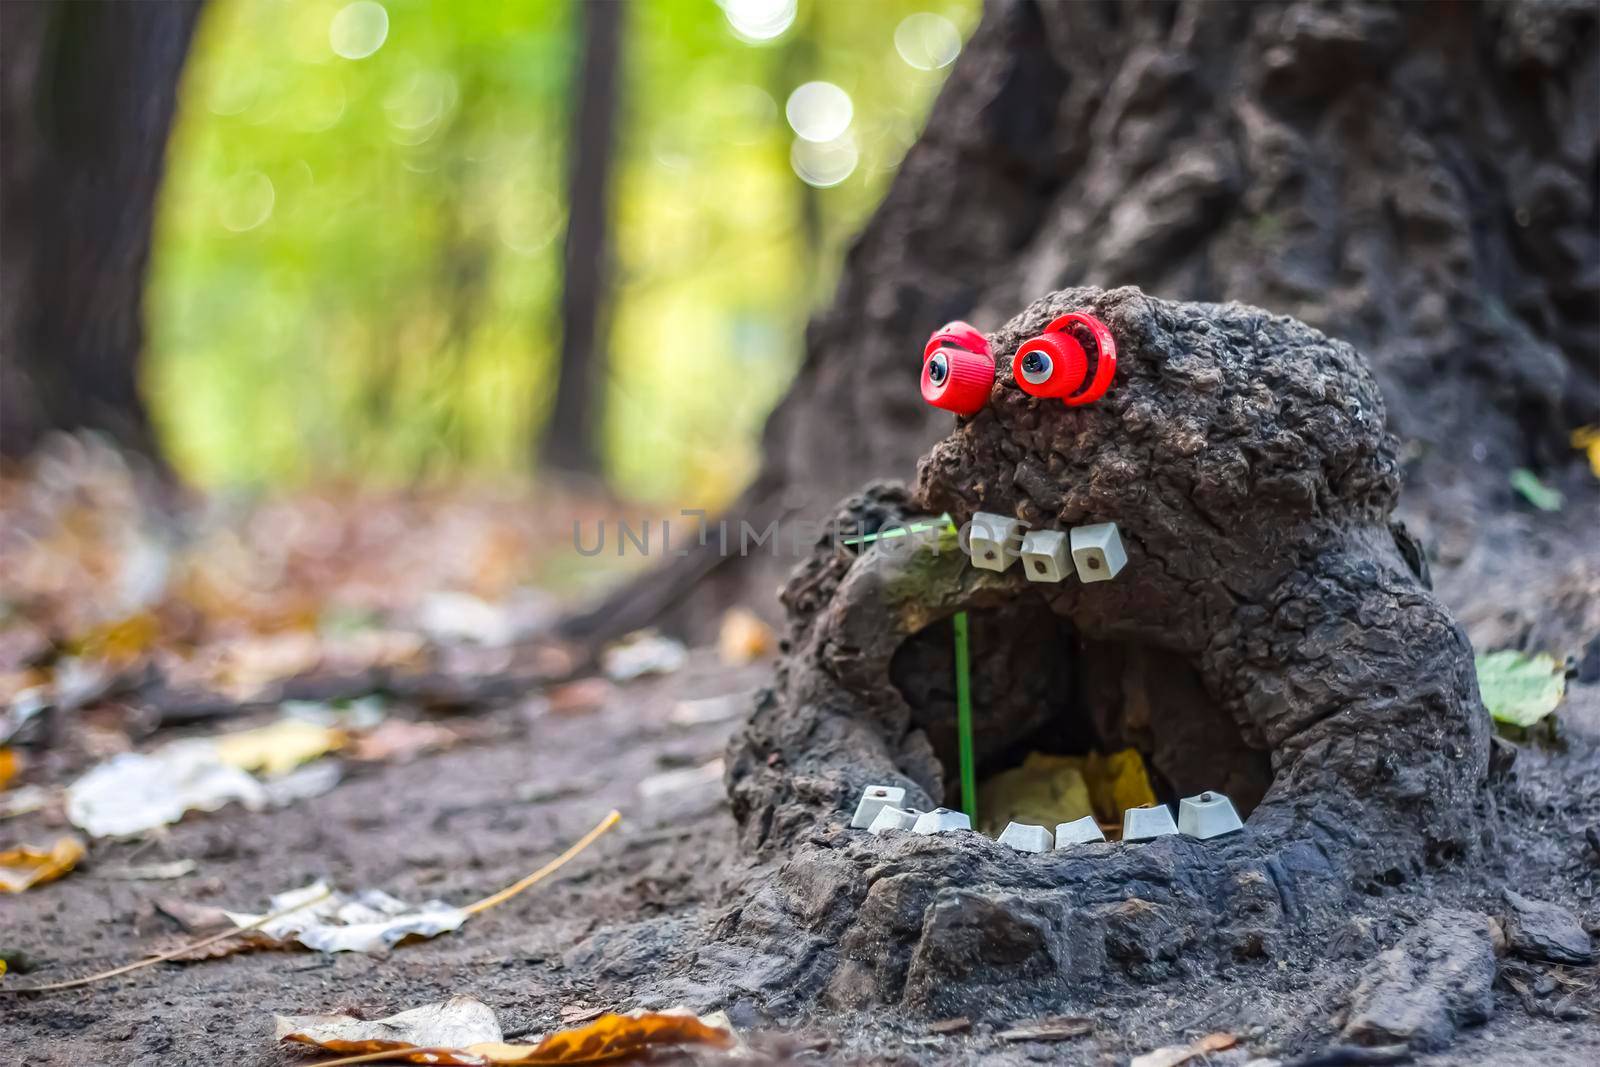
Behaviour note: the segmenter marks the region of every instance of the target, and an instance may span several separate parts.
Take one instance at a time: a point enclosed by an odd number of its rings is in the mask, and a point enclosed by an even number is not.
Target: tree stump
[[[978,511],[1018,516],[1038,530],[1117,522],[1129,561],[1113,581],[1045,583],[974,568],[963,552],[887,540],[853,549],[826,535],[781,593],[791,628],[776,678],[730,751],[728,783],[743,844],[774,867],[721,927],[723,938],[800,961],[779,971],[786,994],[851,1008],[882,1002],[932,1014],[990,1015],[999,996],[1011,1017],[1068,1006],[1091,979],[1153,980],[1191,973],[1205,961],[1267,955],[1306,948],[1354,895],[1474,856],[1493,838],[1487,776],[1489,730],[1465,634],[1430,591],[1419,552],[1391,516],[1399,490],[1396,453],[1378,388],[1358,352],[1292,319],[1245,306],[1166,302],[1134,290],[1076,288],[1047,295],[991,336],[998,370],[987,408],[959,424],[922,459],[915,488],[876,484],[842,505],[839,522],[871,531],[946,512],[959,524]],[[980,775],[1001,769],[1031,747],[1139,748],[1165,800],[1213,788],[1229,793],[1248,819],[1244,833],[1208,842],[1175,837],[1019,854],[977,833],[873,836],[846,828],[856,799],[868,784],[904,786],[910,806],[958,805],[951,615],[971,617],[976,744]],[[1114,388],[1099,404],[1072,408],[1022,393],[1009,371],[1018,344],[1067,311],[1090,312],[1111,327],[1120,351]]]

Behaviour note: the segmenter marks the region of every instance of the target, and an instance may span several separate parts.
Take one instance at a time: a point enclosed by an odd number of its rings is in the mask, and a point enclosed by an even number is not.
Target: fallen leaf
[[[627,1058],[649,1051],[694,1045],[720,1049],[730,1049],[735,1043],[733,1032],[725,1017],[717,1015],[702,1018],[683,1008],[658,1012],[636,1011],[625,1014],[608,1013],[581,1027],[559,1031],[545,1037],[534,1045],[494,1045],[473,1047],[467,1051],[484,1055],[484,1063],[502,1067],[535,1067],[600,1063]]]
[[[732,696],[720,696],[700,699],[678,701],[669,712],[666,720],[670,725],[688,727],[727,721],[739,717],[750,702],[747,698]]]
[[[578,715],[590,713],[602,707],[615,694],[615,689],[610,682],[602,678],[587,678],[554,688],[548,695],[548,706],[552,713],[564,715]]]
[[[444,1002],[411,1009],[382,1019],[364,1020],[344,1015],[275,1016],[276,1041],[281,1042],[298,1042],[337,1052],[355,1053],[435,1047],[458,1048],[502,1041],[502,1030],[493,1010],[473,997],[457,995]]]
[[[1092,814],[1102,823],[1116,822],[1128,808],[1154,805],[1156,800],[1141,754],[1131,747],[1108,755],[1093,751],[1086,756],[1064,756],[1036,752],[1028,753],[1021,765],[991,776],[979,785],[979,828],[994,837],[1011,821],[1052,827],[1061,822],[1071,822]]]
[[[366,1021],[347,1016],[277,1017],[277,1041],[303,1043],[333,1051],[359,1053],[356,1057],[324,1062],[320,1067],[381,1060],[472,1067],[562,1067],[609,1062],[675,1047],[700,1046],[726,1050],[736,1044],[731,1028],[721,1015],[702,1018],[684,1009],[603,1014],[588,1024],[551,1033],[534,1044],[508,1044],[500,1040],[500,1027],[491,1009],[471,997],[457,996],[441,1004],[428,1005],[379,1020]]]
[[[615,810],[561,854],[514,884],[460,909],[433,899],[415,907],[378,890],[368,890],[352,896],[336,893],[321,882],[273,896],[268,914],[259,916],[226,911],[227,918],[242,930],[253,930],[251,940],[263,939],[269,948],[296,944],[322,952],[357,951],[379,953],[408,940],[428,938],[456,929],[472,916],[511,899],[549,876],[620,822],[621,815]]]
[[[211,740],[222,763],[244,771],[258,772],[270,778],[284,775],[300,765],[343,747],[347,738],[342,730],[291,717],[284,717],[266,726],[219,735]]]
[[[190,810],[214,811],[236,800],[252,811],[266,807],[270,799],[259,781],[244,771],[223,762],[210,740],[192,740],[171,743],[149,754],[123,753],[95,767],[66,789],[66,810],[70,822],[96,837],[127,837],[179,820]]]
[[[1573,448],[1585,451],[1592,473],[1596,478],[1600,478],[1600,426],[1589,425],[1575,429],[1571,432],[1570,438]]]
[[[723,760],[715,759],[702,766],[668,771],[649,776],[638,782],[637,789],[641,798],[646,800],[712,784],[721,784],[725,769]]]
[[[21,771],[21,758],[13,749],[0,747],[0,789],[8,783]]]
[[[94,628],[75,641],[68,642],[67,647],[86,658],[104,661],[118,665],[132,664],[154,647],[161,635],[160,621],[150,612],[141,612]]]
[[[138,881],[159,880],[171,880],[187,876],[195,871],[198,866],[195,861],[186,859],[165,863],[129,866],[118,868],[108,868],[96,867],[94,877],[105,879]]]
[[[729,666],[742,666],[747,665],[771,653],[775,644],[772,628],[753,612],[746,608],[734,607],[724,613],[719,627],[718,648],[720,661]]]
[[[154,903],[155,909],[178,923],[188,933],[209,933],[233,926],[225,909],[219,906],[198,904],[177,898],[159,898]]]
[[[275,807],[283,807],[298,801],[322,795],[332,790],[342,780],[344,769],[338,759],[324,759],[300,767],[280,777],[269,779],[262,784],[270,803]]]
[[[0,795],[0,819],[8,818],[40,810],[49,804],[53,796],[52,791],[42,786],[30,785],[15,789]]]
[[[687,659],[687,650],[680,641],[647,632],[642,632],[634,635],[624,642],[608,649],[602,654],[601,661],[606,675],[616,682],[627,682],[649,674],[664,674],[674,672],[683,666]]]
[[[1071,1039],[1092,1033],[1095,1027],[1092,1020],[1076,1017],[1048,1017],[999,1032],[996,1036],[1001,1040],[1010,1042],[1021,1041],[1054,1041]]]
[[[442,642],[469,642],[488,647],[506,646],[515,638],[514,629],[506,611],[473,595],[459,592],[440,591],[428,594],[422,600],[417,612],[417,622],[421,629],[431,637]]]
[[[460,739],[455,732],[439,724],[428,722],[413,722],[400,719],[389,719],[355,740],[350,751],[351,757],[358,760],[406,763],[425,752],[449,748]]]
[[[1564,667],[1552,657],[1542,653],[1530,656],[1512,649],[1477,655],[1475,662],[1481,696],[1488,711],[1495,720],[1517,727],[1532,727],[1557,707],[1563,697],[1565,688]]]
[[[82,840],[72,836],[62,836],[48,849],[24,845],[0,852],[0,891],[19,892],[56,879],[68,872],[87,854]]]
[[[278,894],[269,901],[268,914],[282,912],[275,920],[259,925],[259,934],[286,945],[294,943],[316,951],[381,953],[409,938],[427,938],[456,929],[469,917],[466,911],[433,899],[415,907],[378,890],[367,890],[352,896],[330,892],[327,885],[319,881],[303,888]],[[261,923],[261,915],[228,912],[228,918],[241,928]]]
[[[1133,1058],[1128,1067],[1176,1067],[1200,1056],[1233,1048],[1237,1043],[1237,1036],[1227,1033],[1211,1033],[1188,1045],[1162,1047]]]
[[[948,1034],[969,1031],[971,1027],[970,1019],[963,1016],[932,1022],[928,1027],[929,1032],[935,1034]]]

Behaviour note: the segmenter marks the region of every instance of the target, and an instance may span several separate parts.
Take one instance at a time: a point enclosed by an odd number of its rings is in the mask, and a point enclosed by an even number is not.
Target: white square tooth
[[[1051,832],[1043,826],[1013,822],[1009,822],[997,841],[1019,851],[1033,853],[1041,853],[1053,848],[1053,838]]]
[[[912,830],[922,813],[912,809],[904,809],[893,806],[881,807],[868,829],[871,834],[878,835],[890,830]]]
[[[1125,810],[1122,837],[1123,841],[1139,841],[1152,839],[1157,837],[1177,834],[1178,830],[1170,811],[1164,804],[1148,808],[1134,808]]]
[[[980,569],[1002,572],[1018,559],[1025,525],[1017,519],[987,512],[976,512],[969,525],[969,547],[972,565]]]
[[[879,810],[886,806],[903,807],[906,791],[902,788],[869,784],[863,791],[850,824],[852,828],[866,829],[870,827]]]
[[[1072,572],[1069,560],[1069,539],[1066,532],[1054,530],[1034,530],[1026,533],[1023,538],[1020,553],[1025,575],[1030,581],[1043,582],[1060,582]]]
[[[1055,847],[1059,848],[1072,844],[1102,842],[1106,840],[1104,833],[1092,815],[1088,815],[1074,821],[1059,823],[1055,831]]]
[[[1117,575],[1126,563],[1126,556],[1117,525],[1113,523],[1101,523],[1073,528],[1070,534],[1072,557],[1079,580],[1086,583],[1109,580]]]
[[[941,807],[919,815],[912,829],[914,833],[927,835],[959,830],[971,830],[971,821],[968,814]]]
[[[1242,830],[1244,825],[1228,797],[1218,792],[1206,791],[1192,797],[1182,798],[1179,805],[1178,824],[1179,831],[1188,836],[1199,839],[1210,839]]]

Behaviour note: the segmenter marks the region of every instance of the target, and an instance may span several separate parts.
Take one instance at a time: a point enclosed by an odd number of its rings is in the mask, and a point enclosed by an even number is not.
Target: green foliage
[[[1512,649],[1477,655],[1476,666],[1481,695],[1486,708],[1497,722],[1524,729],[1534,726],[1558,706],[1564,694],[1565,683],[1563,666],[1552,657],[1542,653],[1530,656]]]
[[[146,389],[177,467],[200,483],[289,482],[348,475],[390,480],[440,474],[517,472],[527,467],[553,392],[559,325],[565,165],[576,20],[567,0],[383,0],[387,34],[372,38],[372,0],[295,0],[213,0],[194,47],[168,161],[148,305],[150,344]],[[631,496],[686,497],[714,507],[749,476],[760,424],[793,372],[805,317],[831,288],[843,247],[877,203],[948,69],[918,70],[896,53],[895,30],[913,12],[937,11],[967,33],[976,19],[976,0],[827,0],[801,4],[794,25],[770,42],[744,42],[710,0],[636,0],[630,7],[612,239],[617,288],[612,306],[605,425],[612,480]],[[856,170],[837,187],[814,189],[796,178],[783,103],[795,85],[821,78],[851,94]]]

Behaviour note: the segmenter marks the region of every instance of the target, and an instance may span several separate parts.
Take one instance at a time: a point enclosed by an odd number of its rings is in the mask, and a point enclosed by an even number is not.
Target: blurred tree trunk
[[[23,456],[50,430],[88,428],[104,431],[127,448],[155,457],[156,447],[138,386],[143,291],[157,192],[182,69],[199,11],[199,0],[138,3],[9,1],[0,5],[0,290],[0,454]]]
[[[575,89],[574,119],[569,142],[568,210],[561,309],[562,333],[556,394],[545,430],[541,458],[544,467],[577,476],[596,477],[602,472],[600,421],[603,414],[603,319],[610,281],[608,229],[623,29],[626,12],[625,0],[580,3],[582,53]]]
[[[1378,4],[1168,2],[1072,3],[994,0],[952,71],[919,142],[907,155],[886,198],[849,253],[833,304],[809,323],[803,368],[765,427],[762,469],[732,513],[761,527],[774,518],[818,516],[870,476],[911,477],[916,460],[952,421],[920,401],[915,377],[921,347],[931,329],[956,316],[992,329],[1049,289],[1135,284],[1162,298],[1247,302],[1295,316],[1363,349],[1384,388],[1390,425],[1406,442],[1409,520],[1469,539],[1474,521],[1508,508],[1507,471],[1527,465],[1560,477],[1574,459],[1566,436],[1600,407],[1600,46],[1593,3]],[[724,605],[743,600],[773,611],[771,592],[790,560],[723,560],[708,550],[643,576],[567,626],[569,634],[595,639],[659,620],[701,633]]]

